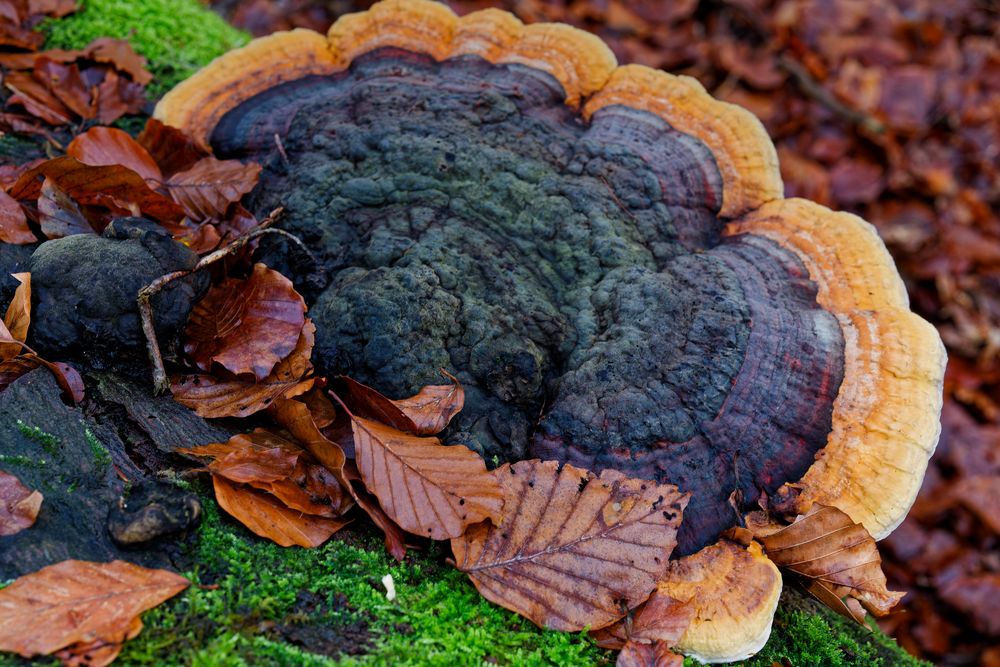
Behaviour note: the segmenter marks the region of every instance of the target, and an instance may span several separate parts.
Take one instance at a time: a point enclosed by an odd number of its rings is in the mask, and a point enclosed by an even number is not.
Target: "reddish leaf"
[[[290,509],[269,494],[246,486],[237,486],[218,476],[213,476],[216,499],[221,507],[257,535],[271,540],[282,546],[296,545],[306,547],[317,547],[324,543],[329,537],[348,524],[348,520],[334,519],[304,514],[297,510]]]
[[[110,70],[105,73],[103,80],[98,86],[95,98],[97,102],[97,113],[96,118],[100,123],[109,124],[126,114],[136,114],[141,112],[146,101],[144,86],[129,79],[118,75],[115,71]]]
[[[631,640],[646,642],[659,642],[669,647],[675,645],[685,633],[695,616],[696,607],[686,601],[677,600],[658,589],[653,591],[649,599],[636,609],[631,619],[618,622],[593,633],[598,645],[604,648],[620,649]]]
[[[24,576],[0,591],[0,650],[15,652],[26,658],[49,654],[80,643],[87,644],[98,640],[119,645],[134,631],[133,620],[144,611],[161,603],[185,589],[190,584],[185,578],[166,570],[151,570],[122,561],[101,563],[67,560]]]
[[[142,178],[132,170],[118,165],[96,166],[85,165],[72,157],[66,156],[50,160],[24,173],[10,189],[9,194],[17,200],[37,199],[41,194],[42,179],[49,178],[79,204],[103,206],[118,210],[141,212],[157,220],[168,222],[181,220],[185,214],[178,205],[162,195],[151,190]]]
[[[237,202],[254,188],[258,180],[261,169],[261,165],[254,163],[243,163],[237,160],[220,161],[212,157],[205,157],[186,170],[176,173],[169,178],[165,186],[174,200],[178,202],[192,219],[199,220],[224,217],[230,204]]]
[[[602,628],[621,618],[623,611],[644,602],[667,569],[669,556],[676,544],[676,533],[689,498],[675,487],[625,478],[620,472],[606,469],[600,477],[574,466],[534,460],[504,465],[495,471],[503,491],[504,504],[501,524],[493,528],[486,522],[470,527],[464,536],[451,540],[458,568],[468,574],[482,595],[491,601],[525,616],[541,626],[567,631]]]
[[[651,643],[640,643],[630,640],[621,651],[616,661],[616,667],[683,667],[684,659],[682,655],[672,652],[670,643],[658,641]]]
[[[54,18],[60,18],[78,10],[78,5],[77,0],[28,0],[29,14],[34,15],[40,14]]]
[[[166,125],[154,118],[150,118],[136,140],[148,152],[159,167],[165,177],[169,177],[176,173],[190,168],[197,162],[208,155],[196,143],[177,129]]]
[[[7,331],[15,341],[26,342],[30,323],[31,301],[30,273],[17,273],[12,275],[20,283],[8,308],[3,321]],[[7,344],[0,344],[0,360],[7,360],[19,354],[23,350],[23,345]]]
[[[447,539],[460,536],[469,525],[488,519],[499,522],[502,499],[500,486],[493,474],[489,473],[481,457],[464,446],[445,446],[436,438],[413,436],[376,422],[352,416],[356,462],[367,489],[374,494],[387,514],[404,530],[434,539]]]
[[[339,446],[324,436],[315,420],[313,413],[309,405],[300,401],[310,394],[315,394],[316,389],[296,399],[279,398],[268,409],[268,414],[281,426],[291,433],[294,438],[322,464],[339,476],[343,474],[343,469],[346,459],[345,454]]]
[[[66,149],[67,154],[85,164],[94,166],[119,165],[129,168],[148,182],[152,182],[152,187],[158,187],[163,178],[159,168],[148,152],[127,133],[116,128],[104,127],[95,127],[75,137]]]
[[[38,515],[42,503],[43,497],[39,491],[32,491],[22,484],[18,478],[0,469],[0,536],[7,536],[15,534],[33,525]]]
[[[279,361],[289,355],[296,346],[305,321],[306,305],[288,278],[258,262],[248,280],[230,279],[215,287],[195,306],[186,329],[185,351],[202,370],[209,371],[214,361],[234,374],[251,373],[259,380],[265,379]]]
[[[375,524],[383,531],[386,549],[397,561],[402,561],[406,554],[405,533],[384,511],[376,498],[365,489],[354,461],[347,461],[344,467],[344,476],[349,485],[349,489],[358,505],[364,510]]]
[[[443,374],[453,382],[448,385],[431,385],[423,387],[416,395],[406,399],[392,401],[415,425],[414,433],[421,435],[431,435],[443,431],[455,414],[461,411],[464,404],[464,390],[456,378],[442,370]]]
[[[81,118],[86,119],[91,119],[95,117],[97,108],[92,89],[92,85],[85,77],[79,66],[74,63],[66,63],[49,57],[44,54],[40,54],[36,59],[32,74],[33,78],[41,84],[68,109]]]
[[[297,345],[290,355],[277,364],[269,376],[260,382],[244,380],[237,377],[221,378],[204,374],[181,376],[172,380],[171,390],[176,401],[194,410],[199,416],[213,418],[232,416],[245,417],[264,409],[279,398],[290,398],[308,391],[315,384],[315,379],[305,377],[312,369],[310,358],[314,342],[315,326],[307,319]]]
[[[95,233],[94,229],[81,211],[79,207],[68,194],[56,185],[51,178],[46,177],[42,185],[38,202],[39,224],[44,234],[50,239],[55,239],[78,234]]]
[[[335,378],[331,386],[332,390],[352,414],[367,419],[375,421],[400,430],[412,433],[417,431],[417,426],[413,421],[396,403],[372,388],[346,376],[340,376]]]
[[[855,523],[840,509],[817,504],[808,514],[799,517],[790,525],[776,532],[757,536],[767,555],[776,565],[790,570],[810,580],[810,590],[822,601],[843,614],[846,605],[849,618],[863,622],[864,612],[856,602],[878,616],[886,615],[904,594],[888,591],[875,541],[862,525]],[[833,603],[834,599],[841,600],[842,604]]]
[[[20,355],[0,362],[0,391],[4,390],[12,383],[27,373],[37,368],[41,365],[36,356],[28,354],[26,355]]]
[[[117,69],[128,74],[137,83],[145,85],[152,81],[153,76],[146,68],[147,60],[135,52],[127,40],[116,39],[104,37],[95,40],[88,45],[84,52],[86,57],[96,61],[111,64]]]
[[[78,372],[70,365],[62,362],[50,362],[37,357],[38,362],[49,370],[54,376],[57,383],[65,396],[74,404],[78,405],[83,399],[85,395],[85,386],[82,378]]]
[[[7,99],[7,106],[21,106],[30,114],[52,125],[60,125],[70,123],[73,117],[72,112],[44,85],[35,80],[33,76],[26,72],[9,72],[4,79],[4,83],[14,94]]]
[[[28,225],[26,216],[20,204],[5,192],[0,191],[0,242],[15,244],[28,244],[36,242],[37,238]]]

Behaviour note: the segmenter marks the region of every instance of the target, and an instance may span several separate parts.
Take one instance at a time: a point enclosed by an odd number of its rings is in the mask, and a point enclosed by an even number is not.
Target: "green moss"
[[[48,453],[54,455],[58,453],[61,443],[57,437],[36,426],[29,426],[19,419],[16,422],[18,429],[22,435],[38,444]]]
[[[97,437],[93,434],[89,428],[86,428],[84,434],[85,439],[90,448],[95,466],[101,468],[111,464],[112,460],[110,453]]]
[[[136,50],[147,58],[155,78],[149,89],[151,97],[159,96],[217,56],[248,41],[249,36],[227,24],[222,18],[208,10],[196,0],[83,0],[81,11],[64,18],[47,22],[41,27],[47,36],[46,48],[80,49],[99,37],[127,38]]]
[[[0,454],[0,464],[30,467],[41,467],[47,464],[45,459],[34,459],[21,455],[6,455]]]

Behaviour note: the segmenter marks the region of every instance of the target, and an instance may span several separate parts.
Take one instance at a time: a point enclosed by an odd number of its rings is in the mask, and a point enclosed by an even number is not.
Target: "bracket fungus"
[[[763,646],[782,584],[758,546],[715,548],[743,513],[768,497],[793,516],[818,503],[839,508],[879,539],[898,526],[915,497],[939,433],[944,351],[936,330],[909,310],[907,295],[889,254],[871,225],[857,217],[783,195],[776,153],[760,121],[744,109],[713,99],[697,81],[636,65],[620,65],[596,36],[559,24],[526,25],[502,10],[483,10],[460,17],[430,0],[384,0],[365,12],[344,16],[324,35],[304,30],[273,34],[219,58],[161,99],[155,115],[227,158],[253,159],[265,167],[250,204],[258,212],[284,205],[283,227],[303,238],[322,264],[327,286],[311,297],[310,312],[317,325],[316,364],[327,372],[346,372],[387,392],[410,393],[435,378],[439,367],[453,368],[466,389],[466,407],[443,436],[508,461],[531,456],[675,485],[692,496],[683,516],[673,568],[659,590],[694,591],[695,620],[678,646],[703,660],[717,662],[743,658]],[[755,584],[736,584],[744,572]]]

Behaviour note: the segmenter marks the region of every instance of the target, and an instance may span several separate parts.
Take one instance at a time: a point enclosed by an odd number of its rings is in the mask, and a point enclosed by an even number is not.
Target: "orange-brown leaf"
[[[259,178],[261,167],[258,163],[243,163],[237,160],[218,160],[213,157],[205,157],[186,170],[172,175],[165,184],[167,190],[175,201],[180,204],[192,219],[199,220],[224,217],[229,206],[239,200],[253,189]]]
[[[259,380],[264,380],[281,360],[294,351],[304,329],[306,308],[303,298],[295,290],[290,279],[258,262],[247,280],[229,279],[211,290],[194,308],[185,333],[185,351],[201,370],[210,371],[214,362],[235,374],[251,373]]]
[[[237,377],[225,378],[201,374],[184,376],[173,379],[171,389],[174,400],[194,410],[200,417],[213,418],[232,416],[245,417],[264,409],[278,399],[297,396],[311,389],[316,379],[304,377],[313,370],[310,359],[315,337],[315,326],[307,318],[297,345],[290,355],[277,364],[271,374],[261,382],[248,381]]]
[[[443,374],[452,381],[449,385],[429,385],[424,387],[415,395],[409,398],[391,401],[414,423],[416,435],[430,435],[439,433],[445,429],[455,414],[461,411],[464,404],[464,389],[456,378],[442,370]]]
[[[149,118],[142,132],[136,137],[136,141],[149,153],[165,177],[169,177],[178,172],[186,170],[207,155],[196,143],[179,130],[173,127],[165,125],[155,118]]]
[[[133,618],[185,589],[189,584],[187,579],[169,571],[147,569],[122,561],[103,563],[67,560],[22,577],[0,591],[0,650],[15,652],[26,658],[38,655],[47,655],[79,643],[89,643],[98,640],[119,645],[133,630]]]
[[[314,413],[302,399],[311,394],[318,394],[316,389],[296,399],[278,399],[268,409],[268,413],[278,424],[284,428],[308,451],[322,464],[339,476],[341,476],[346,457],[339,445],[325,437],[315,419]],[[325,406],[314,397],[310,400],[316,405]]]
[[[347,376],[337,376],[331,385],[332,392],[343,402],[348,410],[354,415],[382,423],[402,431],[413,433],[417,430],[416,424],[402,410],[395,402],[389,399],[376,390]]]
[[[848,515],[836,508],[817,504],[810,512],[797,518],[794,523],[772,534],[757,536],[767,555],[774,563],[814,582],[842,601],[847,596],[853,598],[878,617],[884,615],[902,598],[903,593],[889,592],[875,541],[863,526],[852,521]],[[847,616],[856,620],[860,608],[845,601],[853,609]],[[839,605],[832,605],[840,614],[845,612]],[[818,586],[813,592],[825,595]],[[829,594],[821,600],[829,604]]]
[[[8,330],[15,339],[22,342],[26,341],[30,325],[31,305],[31,272],[14,273],[12,275],[19,283],[3,320]],[[4,356],[1,351],[0,356]]]
[[[15,534],[33,525],[38,515],[42,503],[43,497],[39,491],[33,491],[23,485],[17,477],[0,469],[0,536],[6,536]]]
[[[384,511],[376,498],[365,489],[359,472],[354,461],[349,459],[344,467],[344,477],[348,484],[348,488],[359,507],[364,510],[379,529],[383,531],[386,550],[398,561],[402,561],[406,552],[406,534]]]
[[[234,485],[218,475],[213,475],[213,482],[218,503],[227,512],[256,534],[271,540],[282,546],[296,545],[306,547],[318,547],[331,536],[350,522],[349,521],[305,514],[301,511],[290,509],[272,495],[250,487]]]
[[[86,57],[96,61],[111,64],[117,69],[127,74],[137,83],[144,85],[148,84],[153,78],[152,74],[146,69],[146,59],[134,51],[128,40],[103,37],[95,40],[88,45],[84,52]]]
[[[668,646],[673,646],[679,641],[689,626],[695,615],[696,607],[686,601],[678,600],[656,589],[648,600],[636,609],[631,619],[623,620],[592,633],[598,644],[602,648],[620,649],[630,640],[649,642],[661,642]]]
[[[41,365],[36,356],[29,354],[12,357],[0,362],[0,391],[7,388],[9,385],[27,373],[37,368]]]
[[[98,639],[88,642],[79,642],[57,652],[53,655],[61,661],[64,667],[105,667],[113,662],[122,650],[122,641],[127,641],[137,636],[141,631],[143,626],[141,618],[137,616],[131,622],[121,642],[110,641],[103,639]]]
[[[451,540],[458,568],[468,574],[482,595],[493,602],[521,614],[541,626],[567,631],[603,628],[622,617],[626,608],[633,608],[648,598],[656,583],[667,571],[668,559],[676,543],[676,533],[689,497],[672,486],[630,479],[611,469],[599,476],[571,465],[533,460],[503,465],[493,473],[500,479],[504,500],[502,520],[496,528],[484,522],[470,527],[464,536]]]
[[[481,457],[463,445],[445,446],[436,438],[414,436],[385,425],[352,415],[356,462],[366,487],[377,497],[386,513],[402,528],[412,533],[436,539],[448,539],[462,535],[467,526],[488,519],[498,523],[503,500],[499,483],[487,469]]]
[[[634,641],[629,641],[622,649],[616,661],[616,667],[682,667],[684,663],[683,656],[672,651],[670,643],[659,641],[648,643],[641,643]]]
[[[67,147],[66,153],[85,164],[94,166],[119,165],[129,168],[148,182],[152,182],[152,187],[156,188],[163,179],[160,169],[148,152],[127,133],[117,128],[97,126],[74,138]]]
[[[75,201],[64,191],[56,185],[53,179],[46,177],[41,187],[40,193],[37,204],[39,216],[39,226],[46,237],[50,239],[56,239],[78,234],[91,234],[96,232]]]
[[[20,204],[7,193],[0,190],[0,242],[20,245],[33,243],[38,240],[28,225],[26,216]]]

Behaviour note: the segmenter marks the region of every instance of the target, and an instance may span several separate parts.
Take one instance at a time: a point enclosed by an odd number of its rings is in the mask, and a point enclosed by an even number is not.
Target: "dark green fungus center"
[[[467,405],[444,436],[448,442],[462,442],[502,461],[538,456],[598,470],[611,466],[635,477],[671,482],[693,494],[681,530],[678,554],[692,553],[737,521],[731,497],[748,504],[803,474],[825,443],[843,370],[841,332],[834,317],[817,306],[815,287],[798,259],[762,237],[720,237],[721,176],[708,147],[651,114],[621,106],[602,109],[587,123],[563,104],[564,92],[550,75],[521,65],[494,66],[475,56],[438,62],[412,53],[387,48],[358,59],[348,71],[329,77],[310,77],[271,89],[226,114],[211,139],[220,154],[260,160],[266,167],[253,204],[258,213],[285,205],[284,227],[301,236],[320,259],[326,286],[314,296],[311,313],[317,324],[316,363],[326,373],[345,373],[398,397],[440,380],[439,367],[456,373],[467,389]]]

